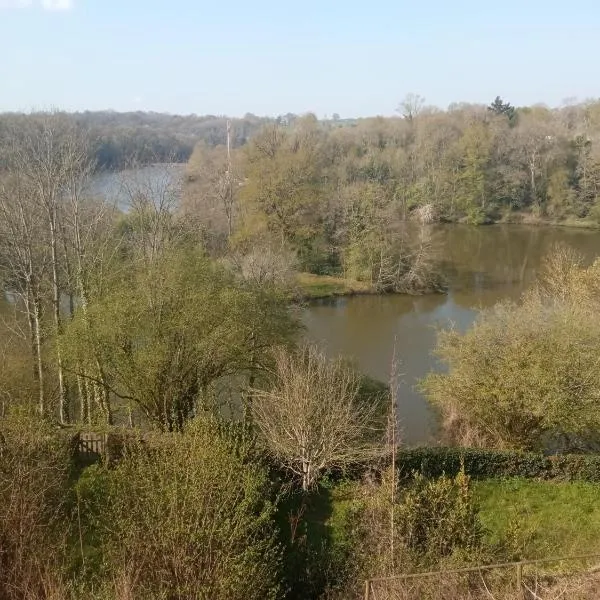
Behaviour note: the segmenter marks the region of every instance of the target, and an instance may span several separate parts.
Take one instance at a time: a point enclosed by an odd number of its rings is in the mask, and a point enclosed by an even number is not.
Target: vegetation
[[[0,124],[0,285],[0,597],[21,600],[69,598],[352,598],[362,594],[365,578],[515,559],[582,544],[595,545],[596,516],[592,500],[600,474],[598,456],[579,454],[543,455],[542,450],[590,451],[598,446],[599,261],[587,267],[570,249],[558,248],[549,259],[537,285],[517,303],[504,303],[484,312],[466,333],[441,332],[438,351],[448,370],[429,375],[422,384],[441,416],[442,433],[455,447],[398,450],[396,359],[389,391],[363,378],[344,357],[331,360],[314,347],[299,344],[300,322],[292,298],[366,292],[420,293],[443,290],[434,235],[424,224],[439,219],[485,222],[517,209],[535,216],[594,218],[593,142],[580,148],[570,142],[581,126],[595,127],[595,104],[573,108],[572,121],[562,122],[567,112],[514,108],[499,98],[489,107],[455,107],[445,113],[431,111],[414,95],[401,103],[402,119],[323,123],[310,116],[269,122],[249,140],[229,139],[229,148],[214,146],[220,139],[196,146],[183,195],[178,181],[166,175],[148,183],[133,176],[123,181],[124,202],[118,206],[90,194],[89,181],[98,166],[98,132],[61,113],[6,117]],[[121,441],[94,460],[80,456],[79,432],[102,431]],[[451,592],[481,596],[481,581],[461,574]],[[532,532],[543,516],[557,522],[555,533]],[[508,499],[518,499],[527,510],[516,514]],[[561,515],[550,499],[570,503]]]
[[[437,478],[443,476],[456,476],[461,470],[475,480],[517,478],[542,480],[600,482],[600,457],[596,454],[562,454],[544,455],[540,453],[528,453],[512,450],[500,450],[434,446],[417,448],[401,449],[396,453],[396,465],[400,479],[411,479],[416,475],[422,475],[428,478]]]
[[[423,105],[422,98],[412,97],[402,103],[399,117],[363,119],[347,122],[319,122],[311,116],[269,124],[232,155],[238,197],[235,214],[252,231],[267,231],[297,246],[308,266],[317,254],[325,268],[356,274],[366,266],[352,252],[378,254],[388,246],[402,220],[488,222],[523,220],[565,222],[584,220],[593,226],[597,217],[599,103],[594,101],[553,110],[540,106],[516,108],[498,97],[490,106],[454,104],[445,111]],[[217,163],[223,178],[227,172],[225,147],[210,151],[201,144],[190,158],[189,177],[194,180]],[[210,198],[216,194],[192,186],[187,190],[197,208],[214,217],[222,211]]]
[[[105,397],[111,394],[134,405],[145,418],[167,431],[181,430],[190,418],[207,409],[218,408],[224,397],[214,389],[234,376],[252,377],[269,363],[269,348],[290,339],[296,327],[283,298],[251,284],[236,282],[233,276],[207,261],[203,256],[193,252],[172,253],[156,260],[149,268],[132,265],[127,271],[127,280],[118,280],[107,286],[103,296],[78,313],[66,329],[62,338],[69,353],[68,362],[71,372],[102,387]]]
[[[369,293],[377,293],[374,289],[365,282],[361,282],[332,276],[322,275],[316,275],[308,273],[300,273],[297,278],[297,283],[299,290],[299,294],[303,297],[313,299]]]
[[[20,417],[9,420],[3,419],[0,425],[0,597],[20,600],[35,598],[59,598],[63,589],[62,573],[67,561],[65,542],[70,538],[68,529],[70,496],[69,491],[69,447],[45,423]]]
[[[597,499],[599,489],[597,483],[579,482],[547,482],[515,478],[481,481],[474,484],[474,495],[480,508],[480,518],[490,544],[510,543],[515,557],[540,557],[579,554],[583,548],[588,553],[598,552],[600,548],[600,517]]]
[[[306,492],[317,485],[324,472],[366,461],[376,455],[376,447],[373,443],[374,416],[378,405],[366,402],[360,396],[360,381],[352,369],[339,360],[331,363],[319,350],[309,346],[294,355],[280,351],[275,356],[275,380],[269,390],[252,390],[252,412],[254,420],[263,435],[269,451],[286,468],[301,479],[302,490]]]
[[[113,597],[158,598],[163,597],[233,599],[278,597],[278,580],[280,557],[272,517],[273,510],[266,470],[243,453],[237,456],[231,452],[227,442],[216,435],[210,423],[199,420],[182,435],[160,436],[147,442],[145,447],[131,446],[116,468],[90,467],[80,481],[77,487],[85,518],[85,534],[91,545],[85,559],[99,586],[107,586],[108,595]]]
[[[223,116],[198,116],[194,115],[182,116],[150,112],[140,112],[119,113],[112,111],[85,112],[64,115],[72,124],[89,130],[95,141],[92,148],[95,161],[99,169],[119,170],[137,164],[147,164],[165,162],[187,162],[196,144],[202,142],[212,148],[225,143],[227,118]],[[265,124],[274,120],[248,114],[240,119],[232,119],[235,134],[233,140],[236,146],[245,144],[248,138]],[[0,132],[22,118],[22,114],[0,114]]]
[[[503,303],[481,313],[473,327],[463,335],[451,330],[440,334],[437,352],[448,367],[448,372],[432,374],[422,384],[442,416],[443,428],[449,439],[462,445],[531,450],[544,448],[551,444],[568,449],[593,448],[599,426],[596,407],[600,386],[597,371],[600,331],[598,327],[598,262],[587,268],[582,267],[581,260],[566,248],[558,249],[548,261],[538,287],[525,295],[521,304]]]

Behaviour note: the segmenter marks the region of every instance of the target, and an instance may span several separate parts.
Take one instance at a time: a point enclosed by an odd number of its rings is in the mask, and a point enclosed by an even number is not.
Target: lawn
[[[475,496],[479,504],[481,521],[488,532],[489,541],[494,543],[509,532],[522,543],[522,556],[529,558],[552,556],[562,556],[600,552],[600,484],[581,482],[558,482],[517,479],[477,481],[473,483]]]
[[[324,275],[318,275],[307,273],[299,273],[297,277],[297,282],[301,295],[307,298],[324,298],[336,296],[374,293],[374,290],[370,284],[349,279]]]

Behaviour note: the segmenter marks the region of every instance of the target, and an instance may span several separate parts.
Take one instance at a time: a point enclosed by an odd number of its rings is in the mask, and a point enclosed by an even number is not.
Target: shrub
[[[442,476],[436,479],[427,479],[421,475],[417,476],[412,485],[406,489],[396,515],[399,536],[404,546],[417,557],[433,563],[458,551],[469,555],[482,545],[483,529],[478,518],[478,511],[471,492],[468,475],[461,469],[455,477]]]
[[[524,295],[521,303],[505,302],[483,311],[465,334],[449,330],[440,334],[436,352],[447,367],[447,372],[429,374],[421,385],[440,414],[444,434],[451,443],[467,446],[536,450],[547,448],[550,440],[560,439],[572,450],[597,446],[600,417],[597,406],[600,395],[600,372],[597,368],[600,357],[600,326],[597,316],[600,305],[600,289],[598,285],[600,261],[587,268],[582,267],[582,258],[567,248],[557,248],[550,256],[536,288]]]
[[[101,584],[112,589],[115,596],[126,588],[131,598],[170,598],[251,599],[275,598],[279,591],[280,552],[275,540],[273,521],[273,507],[269,501],[270,491],[264,468],[232,452],[231,446],[206,423],[199,421],[183,434],[165,434],[146,440],[144,447],[128,448],[116,468],[91,467],[78,484],[85,508],[88,533],[98,551],[96,566]]]
[[[600,481],[600,455],[582,455],[572,454],[545,456],[541,454],[516,451],[489,450],[474,448],[435,447],[423,447],[398,451],[396,461],[397,467],[401,478],[412,478],[416,473],[428,478],[435,478],[445,475],[452,477],[456,476],[463,466],[466,474],[475,479],[517,477],[543,479],[554,479],[567,481],[578,480],[594,482]]]
[[[419,475],[411,481],[404,481],[396,490],[392,500],[391,472],[387,470],[381,483],[376,485],[356,483],[350,489],[346,483],[346,494],[338,499],[330,521],[331,555],[336,556],[344,579],[336,581],[331,594],[332,598],[354,598],[366,579],[374,576],[381,577],[398,574],[474,563],[487,560],[483,538],[484,530],[480,522],[478,509],[472,494],[469,477],[462,471],[454,477],[440,477],[432,480]]]
[[[0,597],[14,599],[43,599],[64,597],[63,576],[65,540],[69,529],[68,506],[69,491],[68,480],[70,461],[70,450],[66,438],[61,438],[45,423],[12,417],[0,419]]]

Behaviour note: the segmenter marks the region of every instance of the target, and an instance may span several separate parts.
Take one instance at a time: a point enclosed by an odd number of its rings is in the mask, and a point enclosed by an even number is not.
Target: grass
[[[481,521],[488,532],[489,542],[496,543],[508,534],[514,538],[523,557],[532,558],[550,556],[562,556],[600,552],[600,484],[581,482],[553,482],[517,479],[477,481],[473,483],[475,496],[479,504]]]
[[[553,482],[512,478],[503,480],[493,479],[472,482],[475,498],[480,508],[480,519],[485,529],[489,552],[483,562],[491,563],[533,558],[545,558],[596,553],[600,553],[600,484],[581,482]],[[325,481],[319,492],[310,496],[305,510],[301,512],[303,526],[299,527],[298,536],[302,541],[300,545],[289,543],[289,515],[298,514],[301,497],[295,494],[280,510],[281,526],[291,559],[287,567],[290,579],[303,589],[310,583],[316,589],[325,582],[317,568],[305,581],[296,571],[308,555],[323,571],[339,576],[341,584],[347,579],[352,589],[359,589],[361,581],[353,583],[355,575],[352,570],[348,570],[347,557],[357,549],[353,526],[355,512],[361,504],[360,483],[347,479],[339,482]],[[541,583],[557,588],[538,596],[546,600],[571,598],[576,599],[599,597],[600,586],[597,575],[580,577],[592,577],[593,590],[567,594],[565,586],[573,579],[574,590],[581,587],[578,576],[570,579],[565,576],[584,571],[600,561],[588,560],[552,564],[526,569],[525,576],[531,578],[532,573],[557,575],[560,579]],[[497,587],[494,597],[499,599],[517,598],[512,593],[514,586],[513,570],[497,570],[487,581]],[[467,594],[464,582],[460,579],[455,582],[447,577],[442,580],[445,598],[490,598],[490,594]],[[428,598],[441,597],[436,588]],[[408,595],[395,597],[415,598],[426,596]],[[451,585],[458,586],[453,597]],[[299,558],[294,559],[294,552],[300,552]],[[510,591],[504,587],[509,580]],[[379,598],[390,598],[383,593]]]
[[[297,277],[297,282],[300,293],[304,298],[310,299],[325,298],[337,296],[365,294],[375,293],[374,288],[369,283],[338,277],[305,273],[299,273]]]
[[[578,218],[573,216],[569,216],[564,218],[553,218],[545,216],[538,216],[529,212],[508,212],[493,221],[493,223],[502,223],[558,227],[566,227],[586,229],[600,229],[600,224],[596,219],[588,217],[582,218]]]

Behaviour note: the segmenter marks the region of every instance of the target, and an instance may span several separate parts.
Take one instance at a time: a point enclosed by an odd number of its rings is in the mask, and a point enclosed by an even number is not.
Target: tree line
[[[226,131],[227,117],[208,115],[203,116],[191,115],[183,116],[152,112],[85,111],[76,113],[65,113],[64,118],[72,123],[90,131],[94,143],[93,154],[96,169],[107,170],[123,170],[133,165],[172,162],[185,163],[189,158],[195,145],[201,140],[211,147],[224,144],[226,140]],[[247,114],[243,117],[231,119],[235,126],[234,146],[243,145],[261,127],[274,119]],[[0,115],[0,145],[6,138],[6,130],[25,116],[15,113],[5,113]],[[39,116],[34,113],[29,116],[33,121]]]
[[[517,218],[514,213],[526,213],[531,218],[594,218],[598,192],[600,112],[600,103],[593,101],[552,109],[542,106],[516,108],[499,98],[489,105],[454,104],[444,111],[425,105],[419,96],[409,96],[398,106],[399,116],[390,118],[378,117],[348,121],[318,121],[312,115],[283,124],[271,123],[251,141],[249,153],[237,161],[243,176],[254,182],[253,166],[285,148],[288,156],[279,158],[281,171],[293,164],[295,177],[302,177],[305,186],[312,182],[312,194],[303,189],[305,213],[313,202],[323,210],[328,202],[328,217],[341,204],[347,204],[352,192],[373,195],[394,214],[405,218],[422,209],[436,220],[480,223]],[[191,161],[201,167],[204,160],[201,147]],[[284,140],[294,138],[288,146]]]
[[[595,227],[598,222],[598,193],[600,181],[600,103],[592,102],[552,109],[540,106],[516,108],[498,98],[488,106],[457,104],[444,111],[425,106],[419,97],[411,96],[400,105],[400,117],[363,119],[352,121],[319,121],[311,114],[288,122],[270,123],[255,134],[245,146],[227,151],[227,147],[198,144],[189,160],[183,210],[205,223],[209,244],[214,248],[268,245],[291,253],[299,269],[367,281],[379,288],[404,291],[440,289],[440,282],[431,276],[432,240],[411,236],[406,223],[461,222],[476,224],[496,222],[581,222]]]

